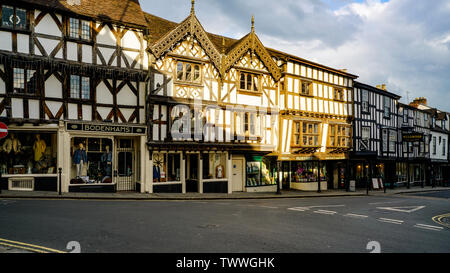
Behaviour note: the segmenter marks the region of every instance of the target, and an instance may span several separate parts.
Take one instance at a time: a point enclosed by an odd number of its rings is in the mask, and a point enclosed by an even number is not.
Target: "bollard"
[[[62,184],[61,182],[62,172],[62,168],[59,168],[59,195],[62,195],[61,184]]]

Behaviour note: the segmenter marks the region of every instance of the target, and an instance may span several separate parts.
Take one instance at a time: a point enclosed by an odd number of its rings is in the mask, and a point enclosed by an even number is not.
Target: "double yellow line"
[[[450,213],[446,213],[448,214],[439,215],[432,218],[432,219],[434,222],[444,226],[448,228],[450,228],[450,224],[448,223],[443,222],[442,220],[445,218],[450,218]]]
[[[14,241],[4,239],[0,238],[0,245],[28,251],[35,253],[67,253],[62,251],[58,250],[30,244]]]

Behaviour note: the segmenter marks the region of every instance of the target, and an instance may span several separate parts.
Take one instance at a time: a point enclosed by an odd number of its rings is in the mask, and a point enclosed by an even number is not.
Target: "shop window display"
[[[272,162],[269,158],[264,158],[254,157],[247,160],[247,178],[246,182],[248,187],[274,185],[276,184],[276,162]]]
[[[0,161],[0,170],[2,174],[56,174],[56,144],[57,146],[56,134],[48,133],[41,133],[37,134],[28,132],[11,131],[5,139],[0,142],[0,152],[1,156]]]
[[[164,182],[177,182],[181,181],[180,175],[181,169],[181,155],[177,153],[176,154],[168,153],[170,154],[164,153],[153,153],[153,180],[155,183]]]
[[[73,138],[71,142],[71,155],[73,167],[71,184],[83,184],[106,183],[113,183],[113,175],[112,171],[113,157],[112,148],[113,150],[113,143],[111,139],[99,138]]]
[[[225,168],[227,160],[226,158],[226,154],[220,153],[207,153],[203,154],[203,179],[226,179],[226,168]]]
[[[407,177],[407,163],[397,162],[396,164],[396,168],[397,182],[407,182],[408,178]]]
[[[297,183],[301,183],[318,182],[319,168],[319,164],[316,162],[291,162],[291,182]],[[320,181],[327,181],[327,174],[325,165],[321,163],[320,170]]]

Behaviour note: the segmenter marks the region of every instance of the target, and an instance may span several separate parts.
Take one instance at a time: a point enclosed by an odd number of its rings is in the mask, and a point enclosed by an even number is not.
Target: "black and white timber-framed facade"
[[[386,90],[385,85],[375,87],[365,84],[359,82],[355,82],[354,91],[354,104],[355,114],[353,122],[353,149],[351,158],[352,164],[352,176],[356,183],[356,187],[365,187],[369,178],[381,178],[387,181],[396,181],[396,162],[401,156],[400,142],[398,128],[398,101],[401,97]]]
[[[1,188],[25,190],[58,190],[58,169],[62,170],[61,188],[62,192],[75,191],[140,191],[140,185],[145,177],[144,159],[146,155],[145,97],[146,81],[148,77],[148,60],[146,36],[146,21],[138,2],[113,0],[99,1],[45,1],[27,0],[15,1],[3,0],[0,5],[0,120],[9,126],[9,136],[0,142],[2,158],[0,165],[3,176]],[[81,143],[87,158],[80,163],[74,158]]]

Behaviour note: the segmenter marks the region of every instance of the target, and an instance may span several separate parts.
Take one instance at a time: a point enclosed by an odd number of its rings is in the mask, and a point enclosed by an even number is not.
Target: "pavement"
[[[281,190],[281,195],[274,192],[266,193],[260,192],[256,193],[242,192],[236,192],[231,194],[215,193],[211,194],[189,193],[184,194],[176,193],[158,193],[148,194],[131,192],[111,193],[63,193],[60,195],[56,192],[49,192],[35,191],[31,192],[15,191],[9,191],[3,190],[0,194],[0,199],[61,199],[72,200],[81,199],[104,200],[140,200],[144,201],[171,200],[217,200],[248,199],[272,199],[295,198],[337,197],[350,196],[367,196],[366,190],[360,189],[354,192],[348,192],[344,190],[327,190],[320,193],[316,192],[307,192],[292,190]],[[413,193],[426,193],[450,190],[450,187],[427,187],[423,188],[419,187],[412,187],[409,189],[405,188],[387,189],[385,194],[384,190],[373,190],[369,191],[369,196],[375,196],[386,195],[384,196]]]

